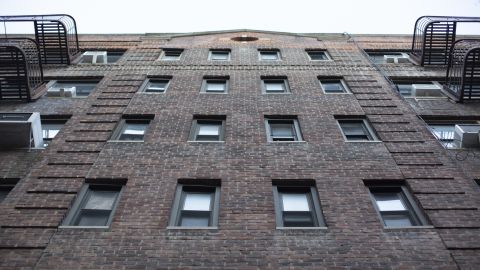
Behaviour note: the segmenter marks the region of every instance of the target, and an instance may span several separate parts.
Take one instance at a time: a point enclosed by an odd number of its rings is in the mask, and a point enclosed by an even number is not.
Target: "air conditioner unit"
[[[412,96],[421,97],[442,97],[441,88],[442,87],[436,84],[412,84]]]
[[[0,113],[0,147],[5,148],[18,148],[39,147],[43,146],[43,139],[40,115],[37,111],[33,113]]]
[[[47,96],[52,97],[75,97],[76,95],[76,87],[66,87],[62,88],[52,87],[47,91]]]
[[[82,63],[101,64],[107,64],[107,51],[86,51],[82,56]]]
[[[479,147],[480,145],[480,124],[462,124],[460,125],[455,125],[455,133],[454,137],[455,141],[459,142],[460,146],[460,147],[464,148],[475,147]]]
[[[386,63],[409,63],[409,55],[405,53],[399,53],[401,54],[389,55],[384,55],[384,59]]]

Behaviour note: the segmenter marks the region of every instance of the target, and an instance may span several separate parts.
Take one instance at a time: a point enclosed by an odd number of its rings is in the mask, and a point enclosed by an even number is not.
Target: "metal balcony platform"
[[[75,57],[80,52],[77,33],[76,24],[74,18],[69,15],[63,14],[52,14],[50,15],[30,15],[8,16],[0,16],[0,22],[6,24],[18,22],[32,22],[35,30],[35,40],[39,46],[41,62],[44,64],[70,64]]]
[[[459,102],[471,100],[480,100],[480,40],[472,39],[466,39],[464,40],[459,40],[455,42],[450,52],[446,79],[446,83],[444,89],[457,98]]]
[[[45,86],[43,84],[43,72],[38,45],[33,39],[25,38],[12,38],[10,39],[0,39],[0,100],[23,100],[30,101],[37,98],[43,94]]]
[[[429,65],[448,65],[448,55],[451,47],[454,43],[456,39],[456,35],[457,23],[463,23],[480,22],[480,17],[464,17],[442,16],[423,16],[418,18],[415,24],[412,45],[412,49],[409,57],[417,64],[422,66]]]

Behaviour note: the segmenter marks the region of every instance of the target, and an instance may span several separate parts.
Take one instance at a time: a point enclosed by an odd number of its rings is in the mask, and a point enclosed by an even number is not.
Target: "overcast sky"
[[[307,33],[337,33],[412,34],[415,20],[423,15],[480,16],[480,0],[322,0],[236,0],[133,0],[129,1],[109,0],[0,0],[0,15],[11,15],[64,13],[72,15],[76,19],[78,33],[148,33],[171,32],[189,32],[240,29],[249,29]],[[480,23],[472,23],[459,25],[459,33],[480,34]],[[7,33],[24,32],[22,26],[6,23]],[[0,24],[0,33],[4,33],[4,26]]]

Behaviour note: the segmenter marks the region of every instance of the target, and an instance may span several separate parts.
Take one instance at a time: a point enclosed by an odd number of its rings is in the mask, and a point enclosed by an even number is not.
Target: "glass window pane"
[[[327,56],[326,56],[325,52],[317,51],[313,52],[312,50],[312,52],[308,52],[309,55],[312,60],[328,60]]]
[[[264,60],[278,60],[278,53],[276,52],[261,52],[261,59]]]
[[[228,60],[229,53],[227,52],[212,52],[211,57],[212,60]]]
[[[282,197],[283,211],[310,211],[310,207],[308,202],[308,198],[306,193],[282,193],[281,196]]]
[[[275,137],[293,137],[294,135],[293,127],[293,123],[289,124],[290,123],[272,123],[270,124],[272,136]]]
[[[120,140],[143,140],[145,131],[147,124],[139,123],[126,123],[119,139]]]
[[[42,124],[43,138],[46,139],[53,139],[58,133],[63,126],[63,124],[58,124],[44,123]]]
[[[106,226],[107,224],[110,213],[109,211],[81,211],[80,215],[78,216],[77,221],[74,225],[79,226]]]
[[[185,199],[183,209],[184,210],[206,211],[210,211],[211,200],[211,193],[185,193]]]
[[[82,208],[87,209],[97,209],[110,210],[112,209],[118,193],[117,191],[97,190],[89,190],[88,199],[84,207]]]
[[[209,212],[198,214],[191,213],[187,212],[183,212],[180,218],[180,222],[179,226],[190,227],[205,227],[209,226]]]
[[[208,91],[221,92],[225,91],[226,87],[226,83],[224,82],[207,81],[207,83],[206,90]]]
[[[327,92],[337,92],[342,93],[340,92],[345,92],[345,90],[341,82],[322,82],[322,85],[326,93]]]
[[[407,210],[398,193],[375,193],[374,196],[377,203],[377,205],[380,211],[402,211]]]
[[[203,136],[218,136],[220,133],[220,125],[216,124],[199,124],[199,126],[198,135]]]
[[[412,84],[396,84],[397,87],[399,92],[402,96],[412,96]]]
[[[385,225],[385,226],[392,227],[398,227],[409,226],[413,226],[413,224],[408,215],[403,215],[399,214],[397,215],[385,214],[387,215],[382,215]]]
[[[285,227],[310,227],[315,226],[311,212],[284,212],[283,215],[283,222]]]
[[[164,80],[166,81],[153,81],[149,82],[145,91],[148,92],[164,92],[168,83],[168,81]]]
[[[285,89],[285,85],[283,81],[274,82],[270,81],[269,82],[265,82],[265,87],[266,91],[279,91],[283,92]]]

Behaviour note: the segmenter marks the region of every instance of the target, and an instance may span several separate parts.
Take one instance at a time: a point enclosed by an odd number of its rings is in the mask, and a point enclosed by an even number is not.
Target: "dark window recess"
[[[325,226],[321,212],[317,193],[315,187],[305,186],[274,186],[274,196],[276,211],[277,226],[282,227],[314,227]]]
[[[426,225],[427,222],[420,212],[410,195],[407,189],[402,185],[397,186],[370,186],[369,189],[376,209],[386,227],[394,227],[417,226]]]
[[[310,60],[314,61],[329,60],[331,60],[330,59],[326,51],[318,50],[310,50],[312,51],[307,51],[307,53],[310,58]]]
[[[192,130],[190,137],[190,140],[195,141],[224,141],[224,120],[218,119],[194,119],[193,123]]]
[[[321,78],[320,83],[324,92],[328,94],[329,93],[348,93],[348,91],[345,85],[342,80],[338,79],[322,79]]]
[[[182,49],[164,49],[163,51],[162,58],[160,59],[164,60],[171,61],[179,60],[183,51]]]
[[[289,89],[288,84],[286,79],[262,79],[263,88],[263,92],[266,93],[285,93],[289,92]]]
[[[170,226],[193,227],[208,227],[217,226],[218,222],[219,195],[220,191],[220,187],[216,186],[191,186],[178,184],[170,222]]]
[[[166,79],[148,79],[148,80],[145,84],[142,90],[147,93],[165,93],[168,87],[170,80]]]
[[[144,139],[145,133],[147,129],[151,119],[123,119],[117,128],[117,129],[112,137],[113,140],[128,141],[143,141]]]
[[[47,147],[59,132],[68,120],[69,119],[42,119],[41,122],[44,147]]]
[[[67,216],[64,225],[71,226],[108,226],[111,222],[113,215],[120,193],[122,186],[110,185],[99,185],[87,184],[82,189],[74,205]]]
[[[373,141],[377,139],[373,134],[368,125],[364,119],[342,119],[337,121],[340,126],[346,140],[349,141]]]
[[[296,119],[266,119],[267,134],[269,141],[301,141],[302,139],[300,132],[300,128]]]
[[[6,198],[8,194],[14,187],[14,185],[0,185],[0,203]]]

